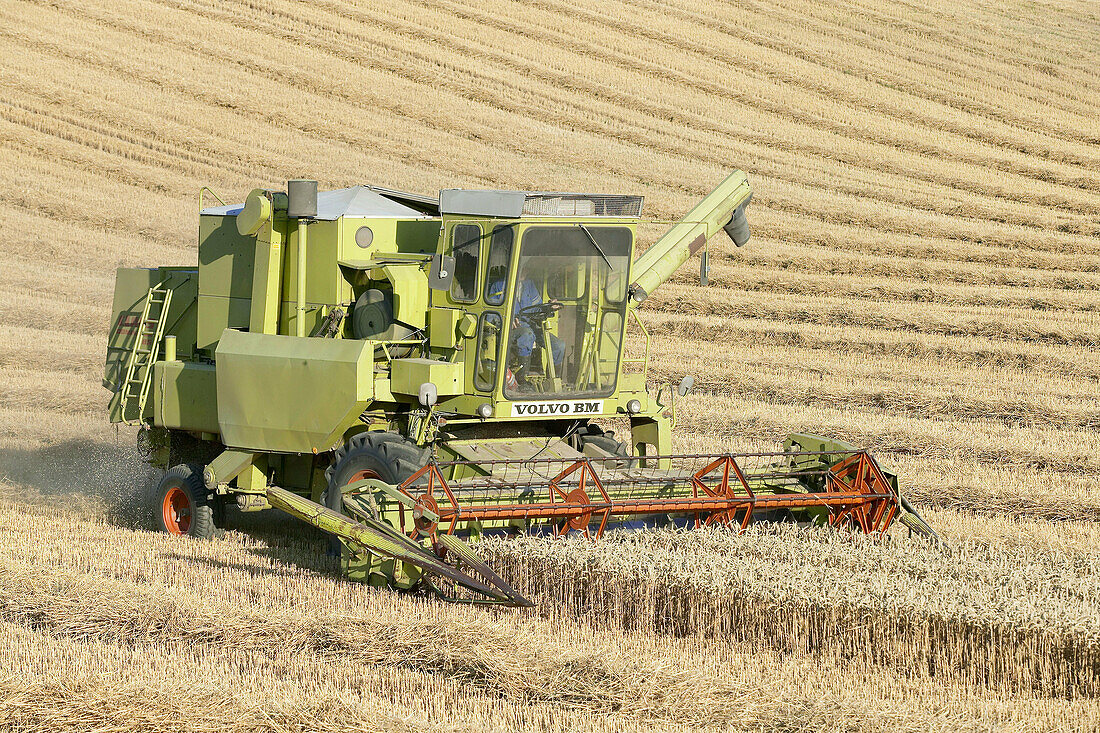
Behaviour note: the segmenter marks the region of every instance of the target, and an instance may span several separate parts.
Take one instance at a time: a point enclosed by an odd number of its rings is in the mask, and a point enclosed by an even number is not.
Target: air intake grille
[[[637,196],[559,193],[535,193],[526,195],[522,215],[527,216],[568,217],[574,216],[583,217],[601,216],[612,217],[640,217],[644,197]]]

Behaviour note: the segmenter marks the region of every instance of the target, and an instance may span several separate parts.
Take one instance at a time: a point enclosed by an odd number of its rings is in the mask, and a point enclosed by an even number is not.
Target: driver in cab
[[[541,338],[546,319],[562,305],[558,301],[552,300],[543,308],[544,303],[541,291],[531,278],[525,276],[517,283],[510,344],[510,351],[514,351],[523,366],[527,366],[536,346],[542,344]],[[552,359],[556,370],[560,369],[564,357],[565,343],[552,333],[546,333],[549,338]],[[506,279],[500,279],[490,285],[490,296],[502,301]]]

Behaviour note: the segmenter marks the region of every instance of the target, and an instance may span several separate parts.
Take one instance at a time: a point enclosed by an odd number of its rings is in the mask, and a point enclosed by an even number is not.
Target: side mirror
[[[686,395],[692,388],[694,384],[694,377],[689,375],[684,377],[677,388],[677,393],[682,397]]]
[[[449,290],[453,279],[455,268],[455,258],[451,256],[437,254],[432,257],[428,275],[428,283],[430,288],[437,290]]]
[[[438,396],[437,386],[430,382],[425,382],[420,385],[418,391],[418,396],[419,402],[422,406],[430,408],[436,404]]]

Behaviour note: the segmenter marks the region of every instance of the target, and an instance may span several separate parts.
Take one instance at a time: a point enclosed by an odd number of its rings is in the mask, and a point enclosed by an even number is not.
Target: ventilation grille
[[[527,216],[562,217],[640,217],[644,197],[638,196],[553,193],[526,194],[522,215]]]

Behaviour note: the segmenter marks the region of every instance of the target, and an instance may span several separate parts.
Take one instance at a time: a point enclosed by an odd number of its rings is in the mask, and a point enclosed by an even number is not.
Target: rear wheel
[[[207,490],[202,479],[202,467],[196,464],[180,464],[168,470],[157,486],[153,503],[154,525],[158,530],[179,536],[188,536],[206,539],[213,537],[215,532],[214,509],[207,497]]]

